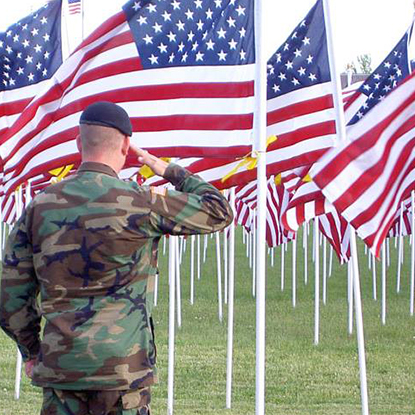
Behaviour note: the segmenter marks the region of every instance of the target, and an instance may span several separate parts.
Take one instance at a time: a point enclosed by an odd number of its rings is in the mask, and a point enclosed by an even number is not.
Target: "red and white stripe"
[[[267,242],[270,247],[277,246],[283,243],[294,239],[295,234],[287,231],[282,227],[280,219],[281,213],[288,201],[289,195],[282,185],[275,185],[275,177],[270,177],[267,183],[266,238]],[[257,186],[255,181],[236,189],[237,213],[237,222],[246,228],[247,230],[251,230],[255,222],[257,202]]]
[[[294,232],[296,232],[303,222],[307,222],[314,218],[314,217],[329,213],[334,211],[334,207],[327,201],[319,188],[318,188],[313,181],[307,182],[302,181],[295,190],[286,208],[282,213],[281,220],[284,227]]]
[[[335,117],[332,94],[333,89],[332,82],[306,87],[269,100],[267,104],[267,136],[276,136],[278,140],[270,144],[267,150],[267,167],[269,172],[273,174],[303,166],[308,166],[312,164],[323,154],[334,145],[336,138]]]
[[[335,210],[333,211],[319,216],[319,229],[327,239],[332,246],[338,257],[340,262],[343,263],[348,262],[351,256],[350,237],[350,226]]]
[[[311,170],[310,174],[325,196],[357,231],[359,235],[377,256],[384,240],[392,224],[396,212],[399,208],[401,201],[408,198],[415,182],[415,74],[412,74],[380,103],[371,110],[361,121],[350,128],[348,134],[351,143],[345,143],[327,153]]]

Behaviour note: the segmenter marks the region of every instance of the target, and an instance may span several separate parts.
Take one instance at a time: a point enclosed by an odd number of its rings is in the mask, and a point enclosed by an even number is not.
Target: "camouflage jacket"
[[[38,386],[77,390],[124,390],[148,386],[156,382],[155,350],[150,320],[153,302],[154,280],[157,269],[157,250],[160,237],[164,234],[176,235],[206,233],[222,229],[232,221],[232,212],[226,200],[215,188],[177,165],[170,164],[163,176],[177,188],[173,190],[138,186],[135,182],[121,182],[113,170],[104,164],[87,162],[83,164],[75,175],[59,183],[50,186],[34,198],[17,223],[9,236],[4,254],[0,296],[0,324],[4,331],[16,341],[24,359],[38,359],[34,369],[33,383]],[[44,333],[40,336],[41,316],[45,319]]]

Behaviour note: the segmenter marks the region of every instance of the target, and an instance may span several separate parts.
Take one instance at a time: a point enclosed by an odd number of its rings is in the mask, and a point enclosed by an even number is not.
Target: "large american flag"
[[[407,199],[414,188],[415,178],[415,73],[413,73],[357,123],[350,127],[348,133],[351,143],[345,143],[325,154],[319,162],[310,171],[310,175],[324,195],[356,230],[358,234],[377,256],[393,222],[396,213],[402,202]]]
[[[271,58],[268,63],[268,79],[267,83],[268,93],[267,135],[279,138],[268,147],[267,159],[268,171],[275,173],[305,165],[310,165],[334,144],[336,131],[332,92],[334,87],[331,82],[323,4],[322,0],[318,0],[315,5]]]
[[[48,89],[33,100],[5,136],[6,141],[0,150],[4,163],[5,191],[8,192],[29,178],[52,168],[77,162],[79,158],[75,142],[80,114],[87,105],[98,100],[108,100],[121,104],[130,115],[133,126],[133,141],[160,156],[241,156],[250,150],[252,141],[254,73],[253,2],[246,0],[217,0],[213,2],[204,0],[129,1],[123,11],[112,17],[87,38],[80,46],[62,65],[50,81]]]
[[[45,81],[51,77],[62,63],[61,42],[61,0],[55,0],[49,2],[43,7],[9,27],[4,33],[0,33],[0,143],[4,142],[5,129],[9,128],[36,94],[43,88]]]
[[[381,101],[402,81],[411,73],[411,68],[408,50],[408,46],[411,39],[413,27],[413,22],[404,35],[384,60],[351,97],[349,97],[345,106],[345,112],[346,124],[351,125],[356,123],[361,119],[377,104]]]

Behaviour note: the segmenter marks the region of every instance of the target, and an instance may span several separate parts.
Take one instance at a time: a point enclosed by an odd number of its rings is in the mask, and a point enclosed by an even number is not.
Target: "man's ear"
[[[82,153],[82,143],[79,133],[76,138],[76,144],[79,152]]]
[[[128,136],[124,136],[124,138],[121,149],[122,154],[126,157],[128,153],[130,145],[130,137]]]

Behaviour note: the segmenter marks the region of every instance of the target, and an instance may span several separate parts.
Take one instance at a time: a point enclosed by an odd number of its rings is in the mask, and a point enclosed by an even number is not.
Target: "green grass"
[[[334,260],[333,275],[328,281],[328,301],[326,305],[321,304],[320,345],[313,345],[314,321],[314,286],[313,265],[309,254],[309,283],[305,286],[303,274],[303,256],[299,255],[297,266],[297,307],[293,308],[291,302],[291,246],[286,255],[285,291],[280,289],[280,249],[276,249],[276,265],[272,268],[268,265],[267,288],[266,409],[266,413],[275,415],[316,414],[361,414],[357,348],[355,334],[349,336],[347,332],[347,271]],[[182,327],[176,331],[175,413],[180,415],[201,414],[219,414],[242,415],[255,413],[255,301],[251,293],[251,273],[239,233],[237,239],[234,348],[234,366],[232,410],[225,409],[227,314],[224,307],[224,323],[219,324],[217,308],[216,267],[213,239],[209,238],[208,261],[202,265],[202,277],[195,285],[195,303],[192,307],[189,302],[189,245],[182,264]],[[387,313],[386,326],[382,326],[380,319],[380,263],[377,263],[378,279],[378,301],[372,300],[372,279],[362,247],[360,263],[364,318],[370,410],[373,415],[415,414],[415,331],[414,318],[409,316],[409,268],[410,254],[406,251],[401,293],[396,294],[396,251],[391,243],[392,262],[388,272]],[[24,378],[19,402],[13,399],[16,348],[5,335],[0,334],[0,415],[38,414],[41,403],[41,392]],[[160,257],[161,278],[159,290],[159,303],[154,313],[160,382],[153,390],[153,414],[166,414],[167,390],[168,292],[166,258]]]

